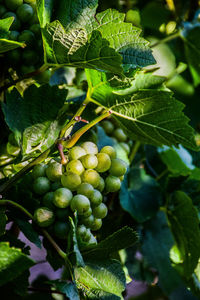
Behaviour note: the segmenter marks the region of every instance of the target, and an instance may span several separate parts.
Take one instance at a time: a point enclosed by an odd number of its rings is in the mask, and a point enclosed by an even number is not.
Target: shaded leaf
[[[5,232],[5,230],[7,218],[5,213],[6,209],[5,207],[0,207],[0,236],[4,234]]]
[[[33,260],[32,260],[20,251],[22,250],[13,247],[11,248],[8,243],[2,242],[0,244],[0,286],[12,280],[17,277],[34,264]]]
[[[50,281],[50,283],[54,283],[53,284],[56,289],[57,290],[63,293],[71,300],[80,300],[80,299],[77,287],[76,286],[73,282],[66,282],[57,280],[52,281],[54,280]]]
[[[67,247],[69,247],[70,255],[72,254],[75,258],[74,265],[77,266],[83,266],[85,265],[83,259],[83,258],[80,252],[78,245],[77,237],[76,232],[76,225],[71,217],[69,217],[70,227],[71,225],[70,238],[70,245]]]
[[[38,234],[34,229],[32,225],[32,224],[27,221],[25,221],[21,219],[16,219],[16,221],[20,229],[26,237],[27,239],[33,243],[39,248],[41,249],[41,241]]]

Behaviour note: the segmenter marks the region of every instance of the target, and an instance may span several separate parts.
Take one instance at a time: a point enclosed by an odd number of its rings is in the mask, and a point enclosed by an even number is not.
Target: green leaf
[[[70,238],[70,242],[68,246],[70,254],[70,256],[73,255],[74,261],[73,265],[80,267],[78,266],[83,266],[85,265],[83,259],[83,258],[80,252],[78,245],[77,237],[76,232],[76,224],[71,217],[69,217],[70,227],[71,225]]]
[[[0,21],[0,53],[2,53],[6,52],[10,50],[12,50],[19,47],[24,47],[24,43],[20,43],[16,41],[10,40],[9,39],[9,29],[12,24],[14,20],[13,16],[8,18],[2,19]]]
[[[26,237],[29,240],[33,243],[39,248],[41,249],[41,242],[38,234],[33,228],[32,224],[27,221],[25,221],[21,219],[17,219],[14,221],[16,221],[20,229]]]
[[[187,59],[189,66],[191,74],[193,78],[194,85],[196,86],[200,84],[200,64],[196,62],[200,61],[200,42],[199,38],[200,32],[200,26],[199,22],[192,25],[191,23],[185,22],[184,27],[181,33],[181,36],[184,42],[186,59]]]
[[[16,89],[6,95],[6,103],[3,104],[3,110],[6,122],[10,129],[14,132],[17,137],[21,136],[22,142],[22,153],[24,157],[31,154],[35,151],[42,152],[51,146],[55,141],[63,124],[58,117],[58,112],[63,105],[66,98],[67,92],[66,90],[62,90],[57,87],[51,87],[48,85],[44,85],[39,88],[32,86],[25,91],[23,99]]]
[[[41,27],[41,28],[45,27],[46,24],[50,22],[51,17],[53,9],[53,4],[54,0],[36,0],[37,7],[37,11],[39,20]]]
[[[99,257],[104,258],[109,257],[113,253],[131,246],[135,243],[136,243],[138,238],[136,232],[134,232],[132,228],[127,227],[123,227],[123,228],[115,232],[102,241],[100,242],[96,245],[91,247],[83,253],[84,258],[88,257],[88,259],[92,257],[99,258]]]
[[[113,49],[109,45],[108,41],[102,38],[100,31],[93,31],[90,38],[88,40],[87,32],[82,28],[72,30],[68,32],[64,29],[59,21],[55,21],[51,23],[46,25],[42,31],[44,42],[45,64],[52,66],[65,66],[85,68],[101,69],[101,70],[119,74],[122,73],[121,62],[121,56]]]
[[[6,212],[6,208],[4,207],[0,207],[0,236],[5,234],[5,230],[7,218],[5,212]]]
[[[127,177],[123,180],[120,192],[120,203],[123,209],[129,213],[133,218],[139,222],[144,222],[146,221],[156,214],[162,202],[162,197],[160,188],[158,184],[155,179],[145,173],[144,169],[138,168],[132,168],[126,176]]]
[[[77,287],[76,286],[73,282],[68,282],[56,280],[53,280],[49,282],[53,284],[56,289],[56,290],[60,291],[60,292],[65,294],[67,298],[69,298],[71,300],[80,300],[80,299]]]
[[[34,265],[34,261],[29,258],[24,254],[22,253],[20,249],[14,248],[9,247],[9,244],[1,241],[0,246],[0,286],[12,280],[17,277],[32,266]]]
[[[76,281],[78,285],[85,293],[89,299],[113,300],[118,300],[123,299],[122,295],[121,295],[125,288],[126,281],[124,272],[121,265],[118,261],[114,260],[95,261],[91,261],[86,264],[84,268],[75,268],[75,275]]]
[[[194,271],[198,263],[200,250],[200,235],[199,222],[198,218],[197,211],[193,205],[191,200],[184,192],[180,191],[176,191],[173,196],[170,207],[173,206],[168,212],[168,217],[170,224],[170,228],[174,236],[179,251],[182,259],[178,265],[177,264],[177,268],[181,273],[181,274],[189,278]]]
[[[159,146],[163,144],[169,146],[181,144],[186,147],[194,150],[198,149],[194,140],[194,131],[188,124],[189,119],[183,113],[184,104],[176,100],[173,96],[171,92],[158,90],[145,90],[126,95],[117,95],[118,88],[112,86],[112,79],[108,79],[106,74],[91,70],[87,70],[87,74],[90,92],[91,101],[110,110],[114,117],[118,120],[119,124],[127,133],[131,139],[138,140],[142,142]]]

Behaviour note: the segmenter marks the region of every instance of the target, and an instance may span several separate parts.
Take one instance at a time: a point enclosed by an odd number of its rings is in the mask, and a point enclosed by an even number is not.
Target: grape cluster
[[[106,217],[108,210],[104,200],[103,194],[119,191],[121,185],[121,181],[127,169],[126,163],[123,160],[116,158],[116,153],[113,147],[109,146],[103,147],[99,153],[96,144],[90,142],[85,142],[80,146],[76,146],[70,149],[68,156],[68,163],[64,166],[59,162],[55,160],[51,160],[48,164],[40,164],[35,166],[32,172],[33,184],[33,192],[41,197],[41,206],[35,210],[34,215],[36,222],[42,227],[50,227],[50,230],[59,238],[66,238],[69,229],[68,218],[75,211],[77,211],[78,217],[78,234],[83,242],[90,243],[95,242],[95,238],[91,232],[99,230],[102,225],[102,219]]]
[[[43,50],[42,45],[41,31],[37,16],[36,9],[36,0],[0,0],[0,18],[5,19],[3,18],[14,17],[14,20],[11,26],[10,30],[11,30],[8,38],[11,40],[15,40],[19,42],[23,42],[27,45],[24,49],[20,48],[15,49],[7,52],[5,61],[8,66],[13,68],[20,74],[25,74],[31,72],[40,67],[42,63],[41,59],[44,55],[41,55]]]

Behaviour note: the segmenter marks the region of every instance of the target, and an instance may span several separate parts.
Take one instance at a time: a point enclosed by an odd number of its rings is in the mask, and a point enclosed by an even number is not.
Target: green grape
[[[88,217],[81,218],[81,221],[85,226],[90,228],[92,226],[95,219],[93,215],[91,215]]]
[[[38,62],[38,58],[35,54],[35,51],[27,49],[25,49],[24,51],[23,49],[22,58],[24,64],[29,66],[30,64],[34,64],[34,65]]]
[[[105,187],[105,183],[103,178],[101,177],[100,176],[100,181],[98,187],[97,185],[97,189],[101,192],[103,191]]]
[[[56,236],[57,237],[61,239],[66,239],[68,234],[70,230],[70,228],[69,223],[60,221],[56,221],[54,224],[54,233]]]
[[[41,38],[41,29],[39,24],[34,24],[30,26],[29,30],[32,31],[37,38]]]
[[[72,210],[73,211],[77,210],[78,214],[81,215],[82,215],[88,211],[90,207],[90,202],[88,198],[86,196],[77,194],[78,195],[74,196],[70,204],[70,206]]]
[[[35,42],[35,37],[33,33],[34,32],[32,32],[29,30],[25,30],[21,32],[18,38],[19,43],[20,42],[24,42],[27,46],[32,46]]]
[[[105,120],[101,122],[101,126],[102,126],[106,134],[110,135],[114,130],[114,125],[110,122],[111,121]]]
[[[103,203],[102,203],[98,206],[96,206],[93,210],[93,214],[95,218],[97,218],[102,219],[106,217],[108,212],[107,206]]]
[[[81,177],[83,182],[91,184],[95,189],[99,184],[100,182],[100,176],[95,170],[91,169],[87,169],[86,172],[85,170]]]
[[[96,170],[101,173],[104,172],[106,172],[108,169],[109,171],[109,169],[111,165],[111,160],[108,154],[104,153],[98,153],[97,156],[98,162],[98,166],[97,164]]]
[[[34,14],[34,11],[32,7],[28,4],[23,4],[19,7],[18,8],[16,12],[19,19],[24,23],[26,23],[30,21]]]
[[[92,185],[88,183],[82,183],[79,187],[78,186],[77,193],[85,196],[89,198],[93,195],[94,191],[94,189]]]
[[[90,142],[84,142],[81,146],[86,152],[86,154],[92,154],[94,155],[98,153],[98,149],[96,145],[94,143]]]
[[[111,175],[119,177],[125,174],[127,170],[127,166],[126,162],[125,162],[122,160],[118,158],[114,159],[111,160],[111,165],[109,171]]]
[[[42,227],[47,227],[53,223],[54,221],[55,220],[53,210],[52,212],[49,208],[45,207],[41,207],[37,209],[36,209],[34,213],[34,219],[39,226]]]
[[[92,233],[91,232],[89,228],[86,228],[86,234],[84,238],[85,243],[86,242],[90,242],[89,241],[91,238]],[[84,225],[83,224],[83,226],[84,226]]]
[[[76,146],[72,148],[71,148],[69,152],[69,156],[70,160],[78,159],[83,156],[86,155],[86,151],[81,147],[80,146]]]
[[[58,181],[54,182],[51,184],[51,190],[53,191],[57,190],[57,189],[62,187],[61,183]]]
[[[88,216],[92,215],[92,211],[91,207],[81,216],[86,217],[90,217]]]
[[[7,59],[9,65],[16,67],[20,64],[21,58],[21,53],[19,49],[17,49],[9,51],[6,55],[6,59]]]
[[[35,165],[32,172],[32,177],[35,179],[39,177],[45,177],[46,173],[46,171],[47,165],[40,163],[42,164]]]
[[[90,228],[92,231],[96,231],[100,229],[102,225],[102,220],[97,218],[94,218],[94,220],[90,227]]]
[[[49,182],[48,178],[44,177],[38,177],[34,180],[33,185],[33,191],[37,194],[42,195],[46,193],[50,190],[50,180]]]
[[[6,10],[5,6],[1,5],[0,6],[0,17],[4,15],[5,14],[7,10]]]
[[[6,146],[7,152],[7,153],[11,155],[16,156],[20,153],[20,149],[19,146],[16,146],[12,145],[9,141]]]
[[[61,182],[64,187],[68,188],[72,191],[74,191],[78,188],[81,183],[81,177],[77,174],[73,173],[69,173],[67,174],[63,174],[61,177]]]
[[[61,178],[63,172],[63,168],[62,164],[59,163],[55,161],[54,161],[50,163],[49,163],[46,169],[46,176],[47,176],[49,180],[54,181],[59,181]]]
[[[119,145],[124,149],[127,154],[128,156],[130,152],[130,147],[128,143],[120,142]]]
[[[77,225],[77,230],[76,231],[78,236],[83,240],[84,240],[85,236],[86,238],[87,232],[87,228],[83,225],[79,225],[78,227]]]
[[[20,29],[21,25],[21,24],[15,13],[11,12],[7,12],[1,17],[4,18],[14,17],[14,20],[10,28],[10,30],[18,31]]]
[[[66,209],[62,208],[58,208],[55,210],[55,214],[58,219],[62,221],[67,221],[69,216],[70,216],[70,212],[69,208],[64,208]]]
[[[121,186],[121,182],[119,178],[111,175],[110,175],[106,178],[105,183],[105,187],[107,192],[115,192],[119,190]]]
[[[91,206],[94,207],[100,205],[103,199],[103,197],[100,191],[95,189],[94,190],[93,194],[90,198]]]
[[[12,40],[13,40],[17,41],[20,34],[18,31],[13,31],[15,30],[11,31],[10,31],[9,35],[9,39]]]
[[[23,4],[23,0],[5,0],[5,4],[7,8],[13,11],[17,9],[17,8]]]
[[[111,146],[105,146],[101,149],[100,153],[105,153],[110,156],[111,159],[116,158],[116,153],[115,149]]]
[[[84,168],[80,160],[71,160],[67,165],[66,167],[66,171],[70,173],[70,172],[72,173],[76,173],[74,174],[80,175],[84,172]]]
[[[120,142],[125,142],[127,140],[127,136],[124,132],[123,129],[119,128],[117,128],[114,132],[114,134],[113,134],[116,139]]]
[[[85,156],[81,157],[81,161],[83,165],[86,169],[93,169],[97,167],[98,161],[98,160],[96,156],[91,154],[86,154],[88,155],[83,155]]]
[[[53,203],[54,194],[53,192],[49,192],[45,194],[42,200],[42,203],[44,207],[48,207],[49,209],[54,210],[55,207]]]
[[[65,208],[70,205],[71,200],[72,200],[73,196],[72,192],[69,189],[65,188],[61,188],[57,189],[54,193],[53,202],[55,206],[61,208]]]

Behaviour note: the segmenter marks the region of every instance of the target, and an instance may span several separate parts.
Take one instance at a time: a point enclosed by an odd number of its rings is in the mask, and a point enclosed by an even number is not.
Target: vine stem
[[[139,141],[136,141],[132,149],[129,159],[130,161],[130,165],[134,159],[137,152],[141,144]]]
[[[154,43],[155,44],[150,45],[150,48],[153,48],[160,44],[166,43],[170,41],[179,37],[180,37],[180,33],[179,31],[175,33],[170,35],[163,39]]]

